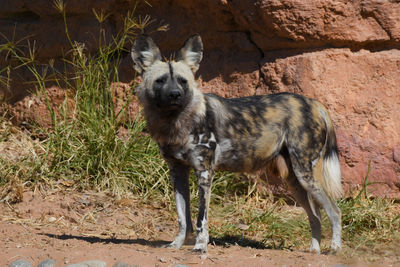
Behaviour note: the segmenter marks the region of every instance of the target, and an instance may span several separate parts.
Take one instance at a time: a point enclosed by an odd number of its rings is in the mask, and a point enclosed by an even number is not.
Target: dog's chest
[[[168,160],[177,160],[181,162],[191,166],[197,170],[205,170],[213,167],[217,161],[220,153],[220,149],[218,144],[214,133],[210,131],[200,133],[196,132],[190,134],[188,139],[186,143],[182,145],[171,145],[160,147],[162,153],[164,157]]]

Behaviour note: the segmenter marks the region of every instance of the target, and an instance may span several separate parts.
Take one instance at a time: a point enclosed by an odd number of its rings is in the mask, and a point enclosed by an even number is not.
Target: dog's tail
[[[338,151],[336,137],[333,126],[332,121],[328,113],[324,109],[324,118],[326,125],[327,132],[326,139],[325,148],[323,151],[322,174],[323,183],[322,184],[324,190],[331,198],[335,199],[339,198],[343,196],[343,191],[341,181],[341,172],[340,165],[338,157]]]

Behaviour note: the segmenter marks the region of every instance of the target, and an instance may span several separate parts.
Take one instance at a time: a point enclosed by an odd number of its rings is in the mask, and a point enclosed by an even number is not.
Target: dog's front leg
[[[213,175],[213,171],[211,168],[207,170],[201,170],[195,171],[198,179],[199,203],[198,219],[197,221],[196,242],[194,247],[194,251],[202,253],[207,253],[207,245],[209,241],[208,217],[211,187]]]
[[[170,171],[170,176],[174,189],[175,199],[178,218],[179,228],[178,233],[173,242],[166,246],[168,247],[175,248],[180,248],[184,243],[188,233],[193,232],[193,229],[190,212],[190,202],[189,179],[189,174],[190,168],[184,165],[175,163],[169,163]]]

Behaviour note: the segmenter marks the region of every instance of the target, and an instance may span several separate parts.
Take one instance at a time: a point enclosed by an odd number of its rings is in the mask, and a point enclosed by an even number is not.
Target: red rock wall
[[[357,190],[363,182],[370,164],[369,182],[377,183],[367,188],[373,194],[400,198],[400,12],[400,1],[306,1],[302,0],[270,1],[204,1],[174,1],[149,1],[153,7],[161,7],[146,10],[155,17],[169,24],[171,31],[155,35],[164,50],[171,51],[176,50],[185,38],[195,32],[201,33],[205,48],[204,60],[199,72],[203,91],[216,93],[228,97],[289,91],[299,93],[318,99],[328,107],[331,112],[336,126],[343,174],[344,186],[348,192]]]
[[[368,0],[349,1],[319,0],[258,0],[254,1],[224,0],[187,1],[183,0],[147,0],[151,6],[140,3],[135,14],[143,16],[149,14],[155,21],[146,29],[150,32],[167,23],[170,30],[165,32],[156,32],[152,34],[166,56],[179,48],[187,37],[196,32],[202,36],[205,49],[204,59],[198,73],[203,91],[216,93],[227,97],[271,93],[285,91],[300,93],[318,99],[328,107],[336,124],[344,182],[347,190],[355,190],[363,181],[370,163],[369,181],[378,183],[368,188],[374,194],[400,198],[400,19],[400,1]],[[0,32],[11,34],[13,25],[17,22],[17,35],[22,36],[32,33],[41,47],[41,58],[46,59],[60,57],[58,48],[64,45],[62,24],[58,14],[51,10],[50,1],[17,1],[9,1],[9,7],[0,11]],[[99,32],[92,13],[92,7],[105,10],[111,16],[102,24],[111,36],[121,28],[123,14],[134,7],[134,2],[129,0],[83,1],[71,1],[67,3],[72,34],[88,45],[88,49],[96,51],[96,44],[93,40],[93,33]],[[128,82],[133,75],[130,59],[128,55],[121,66],[122,79]]]

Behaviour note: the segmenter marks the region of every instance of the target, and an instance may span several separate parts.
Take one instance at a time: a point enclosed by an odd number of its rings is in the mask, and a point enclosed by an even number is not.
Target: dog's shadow
[[[65,234],[60,235],[47,233],[42,233],[40,234],[54,239],[64,240],[68,240],[72,239],[81,240],[89,243],[122,244],[137,244],[156,248],[157,247],[162,247],[170,243],[170,241],[160,240],[148,240],[139,238],[135,239],[126,239],[107,237],[108,238],[84,236]],[[217,246],[221,246],[225,247],[236,246],[247,247],[259,249],[271,249],[271,247],[266,246],[264,243],[246,238],[242,236],[231,236],[227,235],[220,238],[216,238],[210,237],[210,244]]]
[[[152,247],[161,247],[168,244],[170,242],[162,240],[154,240],[150,241],[145,239],[137,238],[139,239],[125,239],[108,237],[102,238],[103,237],[89,236],[84,236],[65,234],[58,235],[58,234],[41,233],[41,235],[43,235],[52,238],[62,240],[68,240],[72,239],[81,240],[92,244],[96,243],[113,244],[137,244]]]
[[[221,246],[225,247],[236,246],[246,247],[258,249],[272,249],[272,247],[268,246],[267,246],[262,242],[246,238],[242,236],[236,235],[234,236],[228,235],[218,238],[216,238],[210,237],[210,244],[216,245],[217,246]]]

